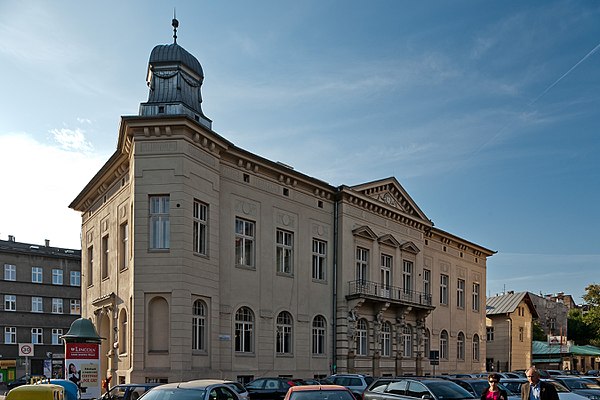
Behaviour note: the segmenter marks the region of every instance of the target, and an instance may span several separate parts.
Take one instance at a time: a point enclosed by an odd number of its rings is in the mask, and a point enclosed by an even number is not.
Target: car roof
[[[335,385],[331,384],[333,385],[306,385],[292,386],[289,390],[293,392],[302,391],[317,391],[322,390],[320,391],[333,390],[339,390],[348,391],[348,390],[345,386]]]

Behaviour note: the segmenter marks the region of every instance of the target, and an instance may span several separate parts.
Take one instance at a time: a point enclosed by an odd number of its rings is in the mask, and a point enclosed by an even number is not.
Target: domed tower
[[[210,130],[213,122],[203,114],[201,107],[202,98],[201,93],[201,87],[204,77],[203,71],[199,61],[176,42],[177,34],[178,20],[174,18],[172,24],[174,29],[173,44],[155,46],[151,53],[148,66],[147,83],[149,87],[149,93],[148,102],[140,104],[139,116],[186,115],[195,120]]]

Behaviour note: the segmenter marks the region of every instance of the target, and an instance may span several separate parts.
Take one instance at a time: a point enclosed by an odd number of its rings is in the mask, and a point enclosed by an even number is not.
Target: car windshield
[[[570,392],[566,387],[559,383],[555,381],[548,381],[557,389],[555,390],[559,393],[563,392]]]
[[[309,391],[304,390],[300,391],[296,391],[292,392],[290,396],[290,400],[354,400],[352,394],[345,390],[311,390]]]
[[[426,384],[427,386],[439,400],[448,399],[461,399],[474,398],[474,396],[464,389],[453,382],[443,381],[438,382],[429,382]]]
[[[204,398],[205,394],[205,390],[197,390],[178,388],[154,388],[145,394],[143,397],[144,400],[195,400]]]
[[[568,388],[572,390],[575,389],[598,389],[599,387],[600,386],[596,385],[590,381],[589,381],[582,379],[566,379],[565,378],[564,383]]]

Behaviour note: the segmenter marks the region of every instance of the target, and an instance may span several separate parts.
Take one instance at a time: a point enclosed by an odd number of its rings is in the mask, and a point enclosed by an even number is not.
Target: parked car
[[[600,385],[596,382],[590,379],[584,377],[580,377],[564,375],[560,375],[558,376],[553,376],[552,379],[560,383],[568,389],[573,392],[584,396],[592,400],[600,400]]]
[[[237,393],[228,385],[219,380],[213,380],[208,379],[204,380],[194,380],[186,382],[181,382],[162,384],[151,389],[144,394],[142,400],[233,400],[239,400]]]
[[[32,384],[45,379],[47,378],[43,375],[24,375],[12,381],[8,382],[7,383],[7,389],[10,390],[16,387],[27,384]]]
[[[558,394],[560,400],[588,400],[585,396],[580,395],[573,392],[558,382],[554,380],[542,379],[544,381],[553,384]],[[504,386],[508,388],[511,392],[519,394],[521,389],[521,385],[528,383],[528,379],[503,379],[501,382]]]
[[[471,393],[474,397],[478,398],[483,394],[484,390],[490,387],[490,385],[487,378],[451,378],[450,380],[454,382]],[[502,384],[503,381],[497,384],[499,389],[506,390],[509,398],[509,400],[520,400],[520,392],[518,392],[518,395]]]
[[[289,388],[298,385],[293,379],[274,377],[267,378],[258,378],[246,384],[245,387],[251,400],[270,399],[278,400],[284,398]]]
[[[73,382],[67,379],[45,379],[40,381],[35,384],[53,384],[62,386],[64,390],[64,396],[65,400],[81,400],[81,393],[78,386]]]
[[[437,378],[403,377],[398,378],[381,378],[372,383],[363,393],[363,400],[409,400],[417,398],[422,399],[447,400],[472,399],[476,397],[454,382],[445,379]]]
[[[374,378],[370,376],[366,375],[358,374],[335,374],[328,377],[327,380],[332,382],[332,384],[343,386],[350,390],[354,395],[356,399],[361,399],[362,395],[365,390],[370,384],[374,382]]]
[[[64,400],[64,389],[61,385],[47,384],[41,385],[29,384],[25,384],[12,388],[7,394],[5,398],[7,400]]]
[[[240,382],[227,380],[223,380],[222,382],[232,388],[237,394],[240,399],[241,400],[248,400],[250,399],[249,394],[246,388]]]
[[[159,385],[159,383],[132,383],[128,384],[119,384],[114,386],[107,392],[103,394],[100,398],[100,400],[134,400],[138,398],[147,391]]]
[[[285,400],[355,400],[353,393],[350,390],[343,386],[337,385],[302,385],[290,387],[284,399]]]

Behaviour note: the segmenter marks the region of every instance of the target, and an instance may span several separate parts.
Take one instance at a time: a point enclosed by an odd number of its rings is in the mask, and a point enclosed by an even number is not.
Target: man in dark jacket
[[[558,394],[554,386],[550,383],[541,381],[539,371],[534,367],[530,367],[526,372],[526,376],[528,380],[528,384],[523,384],[521,387],[521,400],[559,400]]]

